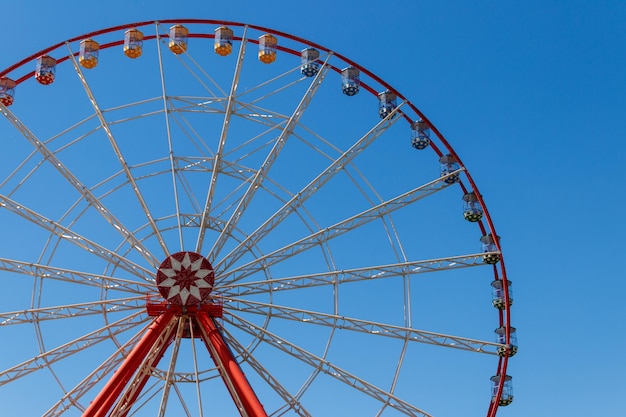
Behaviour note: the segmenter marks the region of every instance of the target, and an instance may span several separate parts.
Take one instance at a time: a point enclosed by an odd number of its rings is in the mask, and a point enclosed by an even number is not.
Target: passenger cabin
[[[56,67],[56,60],[48,55],[43,55],[38,58],[36,63],[35,78],[40,84],[44,85],[48,85],[53,83],[55,79]]]
[[[483,257],[483,262],[489,264],[495,264],[499,262],[500,258],[499,253],[492,253],[494,252],[498,252],[498,248],[497,244],[500,239],[499,235],[494,237],[490,232],[489,234],[485,235],[480,238],[482,245],[482,252],[486,254]]]
[[[379,104],[379,110],[378,110],[380,118],[385,119],[397,106],[397,98],[396,94],[388,90],[385,91],[378,94]]]
[[[265,34],[259,37],[259,45],[258,58],[262,63],[269,64],[275,62],[276,58],[277,42],[277,38],[269,34]]]
[[[177,55],[184,53],[187,49],[188,45],[188,39],[189,31],[185,26],[181,25],[175,25],[170,27],[169,34],[169,41],[168,46],[171,52]]]
[[[492,303],[494,307],[500,310],[503,310],[507,307],[506,296],[503,280],[495,280],[491,282],[492,290]],[[512,282],[508,280],[506,282],[506,289],[508,293],[508,306],[511,306],[513,303],[513,299]]]
[[[443,156],[439,159],[441,166],[441,177],[445,177],[443,181],[448,184],[453,184],[459,181],[460,179],[458,172],[460,166],[458,162],[454,156],[449,154]]]
[[[506,374],[503,378],[501,375],[491,376],[492,386],[492,402],[496,402],[497,395],[501,381],[503,380],[502,392],[498,404],[500,406],[507,406],[513,402],[513,396],[512,377]]]
[[[308,77],[312,77],[316,75],[319,71],[320,65],[317,61],[320,55],[319,51],[314,48],[310,47],[302,50],[301,53],[301,72],[304,76]]]
[[[8,107],[13,104],[14,100],[14,95],[15,91],[16,83],[15,81],[11,79],[3,76],[0,80],[0,101],[3,105]]]
[[[476,222],[482,219],[483,213],[480,203],[477,196],[474,192],[470,192],[465,194],[462,198],[464,202],[464,210],[463,212],[465,220],[472,222]]]
[[[221,56],[225,56],[229,55],[232,51],[233,31],[226,26],[221,26],[215,29],[214,51]]]
[[[414,148],[420,150],[424,149],[429,146],[430,142],[430,130],[426,122],[422,121],[416,121],[411,124],[411,143]]]
[[[91,39],[83,39],[80,43],[79,61],[80,65],[87,69],[91,69],[96,67],[98,63],[99,47],[99,43]]]
[[[125,31],[124,36],[124,45],[123,50],[125,55],[130,58],[133,59],[140,57],[142,53],[143,40],[144,36],[142,32],[137,29],[133,28]]]
[[[343,69],[341,73],[342,83],[342,92],[348,96],[352,96],[356,95],[359,91],[360,85],[360,72],[358,68],[351,66]]]
[[[507,345],[506,338],[506,327],[500,327],[495,330],[497,343],[498,343],[504,346],[498,346],[497,351],[498,355],[504,357],[506,356],[511,357],[516,354],[518,349],[516,331],[515,327],[510,327],[509,338],[509,342]]]

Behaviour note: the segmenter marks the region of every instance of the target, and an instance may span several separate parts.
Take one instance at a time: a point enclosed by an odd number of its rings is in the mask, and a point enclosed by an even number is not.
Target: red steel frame
[[[266,417],[267,415],[262,405],[253,390],[243,372],[234,358],[230,349],[226,343],[213,318],[206,313],[196,316],[196,321],[200,326],[201,336],[222,376],[232,397],[239,409],[242,416],[255,417]]]
[[[99,417],[107,414],[122,391],[148,354],[151,348],[163,333],[174,317],[174,313],[167,313],[157,317],[149,327],[142,338],[131,351],[122,364],[95,399],[91,403],[83,415],[83,417]]]
[[[200,332],[200,336],[207,348],[218,370],[242,417],[267,417],[265,410],[233,355],[215,321],[215,317],[221,317],[222,311],[221,305],[211,304],[186,308],[165,303],[149,303],[147,305],[148,314],[155,317],[139,342],[135,345],[126,358],[102,390],[90,404],[82,417],[105,417],[110,416],[125,417],[136,400],[150,377],[150,369],[155,368],[174,339],[176,328],[175,323],[184,316],[192,317]]]

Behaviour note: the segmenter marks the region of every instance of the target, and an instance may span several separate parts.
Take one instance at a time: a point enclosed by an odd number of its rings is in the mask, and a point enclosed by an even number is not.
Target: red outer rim
[[[84,34],[53,45],[31,55],[0,72],[0,78],[6,76],[43,55],[48,54],[66,44],[101,35],[129,29],[161,24],[195,24],[240,27],[253,29],[304,44],[333,55],[347,64],[355,67],[385,89],[395,94],[399,99],[403,100],[418,117],[423,120],[437,137],[447,152],[455,158],[464,172],[470,187],[475,193],[483,211],[483,220],[478,222],[482,235],[490,233],[494,236],[498,235],[482,196],[469,172],[458,155],[443,135],[425,115],[409,100],[401,93],[368,69],[349,59],[343,55],[321,45],[287,33],[261,26],[232,21],[201,19],[166,19],[136,22],[114,26]],[[506,327],[506,343],[510,344],[510,312],[506,270],[499,240],[497,238],[494,243],[500,254],[500,275],[497,264],[493,266],[494,280],[502,280],[505,297],[505,309],[499,312],[500,327]],[[505,357],[498,360],[497,375],[505,375],[509,358]],[[112,42],[100,45],[100,49],[105,49],[123,44],[123,37],[118,41]],[[202,33],[198,34],[190,33],[188,38],[214,38],[214,34]],[[34,70],[14,80],[19,84],[34,76]],[[299,56],[300,52],[283,47],[278,44],[277,49],[284,52]],[[361,81],[361,86],[370,93],[377,96],[378,91]],[[492,404],[489,408],[487,417],[495,417],[498,407]],[[431,141],[430,145],[439,157],[445,154]],[[70,55],[56,59],[58,64],[70,58]],[[504,379],[502,377],[497,397],[501,395]],[[403,117],[410,123],[414,121],[404,112]],[[460,181],[461,190],[466,193],[468,188]],[[155,39],[154,35],[144,37],[144,41]],[[169,33],[163,33],[158,36],[165,38],[169,37]],[[340,73],[341,68],[330,66],[335,71]],[[246,39],[252,43],[258,43],[257,39]],[[241,40],[241,37],[234,37],[233,40]],[[75,51],[74,56],[79,54]]]

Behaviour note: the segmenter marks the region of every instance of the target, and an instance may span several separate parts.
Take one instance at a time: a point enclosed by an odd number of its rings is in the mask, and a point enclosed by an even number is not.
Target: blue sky
[[[97,29],[135,21],[189,17],[237,21],[269,27],[321,44],[364,66],[409,98],[438,127],[461,157],[480,188],[501,238],[509,279],[514,282],[515,294],[512,323],[517,329],[520,351],[510,362],[508,373],[514,377],[515,403],[499,411],[499,417],[621,415],[624,407],[616,400],[626,393],[626,363],[621,352],[626,342],[621,323],[626,314],[622,299],[626,286],[620,266],[623,257],[625,226],[623,214],[625,184],[622,163],[626,154],[623,125],[626,104],[626,1],[439,1],[329,1],[219,2],[109,1],[93,8],[79,1],[52,2],[4,0],[3,7],[5,41],[0,48],[0,69],[52,44]],[[464,415],[462,403],[456,415]]]

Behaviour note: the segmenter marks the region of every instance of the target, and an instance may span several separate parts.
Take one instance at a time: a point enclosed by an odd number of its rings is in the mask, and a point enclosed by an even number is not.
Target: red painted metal
[[[210,304],[200,304],[188,306],[183,306],[171,304],[166,301],[161,301],[155,302],[154,299],[162,299],[160,295],[148,295],[146,298],[146,308],[149,316],[155,317],[169,312],[177,316],[184,315],[193,317],[201,313],[207,314],[211,317],[221,318],[223,314],[223,304],[220,298],[214,298]]]
[[[159,346],[153,357],[144,363],[140,370],[141,374],[138,374],[129,386],[115,406],[114,410],[115,414],[115,417],[126,417],[130,411],[132,406],[136,401],[151,376],[150,370],[157,366],[160,361],[164,356],[165,352],[176,336],[176,325],[171,330],[167,340]]]
[[[174,328],[171,328],[169,334],[165,334],[168,326],[174,318],[186,315],[193,317],[201,315],[213,324],[213,328],[205,333],[209,334],[217,329],[213,323],[212,317],[222,317],[223,304],[204,304],[196,306],[182,306],[170,304],[164,301],[159,303],[150,302],[148,297],[147,310],[149,315],[156,317],[141,340],[132,350],[124,362],[84,413],[82,417],[105,417],[114,410],[116,417],[125,417],[145,386],[150,377],[150,373],[141,372],[142,369],[150,369],[159,363],[175,336]],[[262,412],[260,415],[254,401],[256,398],[242,372],[237,373],[231,369],[238,366],[225,343],[219,334],[222,345],[218,347],[220,363],[228,364],[229,380],[244,388],[237,390],[247,394],[242,402],[249,411],[244,415],[249,417],[266,416],[260,403],[256,401]],[[214,334],[209,342],[211,346],[216,345]],[[157,348],[152,357],[148,356],[156,344]],[[224,350],[230,355],[230,360],[224,358]],[[163,338],[167,339],[159,344],[159,339]]]
[[[162,296],[171,304],[183,306],[191,306],[211,302],[207,299],[213,288],[215,274],[212,266],[208,260],[201,255],[194,252],[182,251],[170,255],[162,262],[158,269],[156,276],[157,287]]]
[[[243,417],[267,417],[265,410],[253,390],[243,372],[234,358],[220,331],[217,327],[212,317],[206,314],[199,314],[195,317],[200,326],[202,338],[219,370],[228,390],[236,404],[241,406],[240,412]]]
[[[91,403],[83,415],[83,417],[104,417],[109,411],[132,376],[140,366],[152,347],[164,331],[175,315],[169,311],[155,318],[155,319],[148,328],[145,334],[136,346],[132,350],[122,364],[95,399]]]

